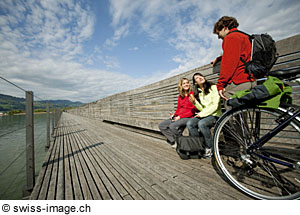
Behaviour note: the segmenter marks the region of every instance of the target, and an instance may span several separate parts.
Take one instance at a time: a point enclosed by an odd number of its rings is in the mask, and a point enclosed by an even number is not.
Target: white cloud
[[[132,47],[127,50],[131,51],[138,51],[139,49],[139,47],[135,47],[137,46],[133,47]]]
[[[114,70],[119,70],[120,68],[120,64],[117,58],[113,56],[105,56],[101,58],[102,62],[105,64],[107,69]]]
[[[236,17],[240,23],[240,28],[250,33],[268,32],[277,40],[299,33],[300,23],[298,12],[300,8],[300,1],[292,0],[283,1],[275,0],[254,1],[238,0],[225,1],[221,0],[212,1],[186,0],[110,0],[110,12],[112,20],[111,24],[114,29],[112,37],[107,39],[104,44],[98,44],[92,48],[89,54],[84,53],[85,45],[94,34],[97,17],[88,6],[81,1],[66,0],[20,1],[0,0],[1,11],[0,20],[0,75],[10,80],[28,90],[33,90],[39,97],[47,99],[61,99],[80,100],[86,102],[94,101],[103,97],[151,83],[209,63],[212,59],[221,53],[221,42],[212,32],[213,25],[222,15],[231,15]],[[122,71],[121,61],[111,53],[106,53],[104,48],[117,49],[122,39],[141,33],[150,41],[156,41],[163,42],[176,50],[171,59],[165,59],[175,63],[174,69],[167,71],[154,71],[146,77],[134,78],[116,71]],[[24,93],[0,80],[0,93],[19,95]],[[142,54],[139,44],[131,44],[126,47],[126,51],[138,51]],[[97,69],[91,69],[94,63],[101,63],[105,65],[108,71]]]
[[[179,65],[164,76],[167,77],[207,64],[213,59],[221,53],[221,41],[218,41],[216,35],[212,34],[213,25],[221,16],[226,15],[233,16],[237,18],[240,24],[240,28],[250,33],[260,33],[267,32],[272,35],[275,40],[279,40],[300,33],[300,18],[297,14],[300,9],[300,2],[295,0],[281,1],[273,0],[257,1],[235,0],[226,1],[222,0],[210,1],[186,0],[166,0],[162,1],[158,0],[142,1],[122,0],[120,5],[118,0],[111,0],[111,13],[113,20],[113,26],[117,29],[121,26],[127,25],[129,36],[131,30],[137,27],[147,34],[150,39],[157,39],[164,40],[181,53],[176,55],[171,59]]]
[[[84,42],[88,40],[93,34],[95,18],[93,14],[83,5],[77,2],[69,1],[41,1],[40,5],[36,0],[24,3],[17,1],[15,6],[10,0],[6,1],[1,1],[0,6],[5,13],[0,15],[0,75],[15,83],[25,89],[34,91],[39,97],[47,99],[64,99],[79,100],[87,102],[95,100],[108,94],[112,94],[116,91],[106,90],[111,86],[112,80],[122,86],[126,86],[127,80],[132,80],[128,76],[117,73],[112,73],[105,71],[86,68],[77,59],[86,59],[85,64],[93,63],[93,59],[85,56],[82,51]],[[12,95],[17,95],[24,94],[16,88],[13,88],[1,80],[0,85],[0,93]],[[105,56],[104,61],[108,68],[116,69],[120,67],[118,61],[115,57]],[[98,47],[95,52],[100,52]]]
[[[126,25],[123,25],[119,27],[115,30],[113,38],[109,39],[106,40],[105,45],[106,48],[111,48],[116,46],[118,41],[122,38],[127,36],[129,32],[129,24],[124,24]]]

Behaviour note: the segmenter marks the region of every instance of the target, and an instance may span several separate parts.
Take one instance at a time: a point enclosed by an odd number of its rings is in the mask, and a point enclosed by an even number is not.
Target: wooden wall
[[[158,125],[162,120],[167,119],[170,111],[174,112],[176,109],[178,94],[177,86],[178,82],[181,78],[185,77],[191,80],[194,73],[199,72],[206,76],[208,80],[216,82],[218,75],[212,73],[212,69],[211,65],[206,65],[201,67],[191,70],[175,76],[146,86],[136,89],[113,95],[85,105],[81,107],[69,110],[68,112],[90,118],[116,123],[123,125],[127,125],[150,130],[159,131]],[[275,70],[292,67],[300,67],[300,34],[277,42],[278,55],[280,56],[272,70]],[[299,83],[295,83],[293,87],[295,92],[293,96],[295,101],[299,104],[300,98],[300,92]]]

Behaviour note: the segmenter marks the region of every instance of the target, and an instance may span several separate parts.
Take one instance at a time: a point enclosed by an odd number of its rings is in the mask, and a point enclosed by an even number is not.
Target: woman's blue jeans
[[[195,117],[190,119],[187,123],[187,127],[189,131],[189,135],[192,136],[200,136],[199,133],[200,132],[203,136],[205,141],[205,147],[208,148],[212,148],[213,144],[213,140],[212,135],[210,129],[211,128],[215,125],[217,118],[218,117],[212,116],[206,116],[208,117],[200,118]]]

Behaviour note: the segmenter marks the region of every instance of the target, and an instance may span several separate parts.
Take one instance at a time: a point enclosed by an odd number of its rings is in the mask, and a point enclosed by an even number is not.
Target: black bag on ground
[[[200,158],[203,150],[204,150],[204,141],[203,137],[198,137],[184,136],[180,136],[177,140],[177,146],[176,151],[180,157],[180,158],[185,160],[191,158]]]

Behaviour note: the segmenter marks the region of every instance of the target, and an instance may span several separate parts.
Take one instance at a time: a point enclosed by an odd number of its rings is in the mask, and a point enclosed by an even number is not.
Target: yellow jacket
[[[199,96],[200,102],[199,102],[196,100],[194,104],[194,105],[200,112],[200,114],[199,114],[201,118],[206,117],[211,115],[214,116],[220,117],[222,114],[221,108],[220,99],[216,85],[212,85],[207,95],[204,94],[200,88],[198,88],[199,92]]]

